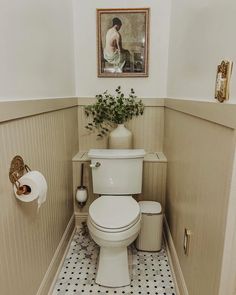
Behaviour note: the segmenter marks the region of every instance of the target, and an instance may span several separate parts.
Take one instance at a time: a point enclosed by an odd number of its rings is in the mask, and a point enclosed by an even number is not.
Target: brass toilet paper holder
[[[12,184],[14,184],[17,190],[16,191],[17,195],[22,195],[22,194],[26,195],[30,193],[31,191],[30,187],[29,187],[25,185],[21,186],[19,179],[24,175],[25,171],[27,172],[31,171],[31,170],[28,165],[25,164],[23,159],[21,156],[17,155],[12,159],[10,168],[9,173],[9,178]]]

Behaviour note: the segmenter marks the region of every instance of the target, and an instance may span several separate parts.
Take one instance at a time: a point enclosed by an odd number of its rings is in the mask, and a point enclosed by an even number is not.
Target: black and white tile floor
[[[96,271],[96,265],[99,249],[97,245],[91,240],[87,232],[86,227],[77,231],[72,241],[66,258],[54,288],[52,295],[79,295],[98,294],[102,295],[111,294],[122,295],[124,294],[129,295],[133,294],[136,295],[140,294],[145,295],[149,294],[152,295],[156,294],[161,295],[176,295],[174,285],[165,247],[159,252],[154,253],[137,251],[134,246],[130,246],[129,250],[132,257],[132,265],[130,265],[132,272],[132,280],[130,286],[119,288],[108,288],[100,286],[95,283]]]

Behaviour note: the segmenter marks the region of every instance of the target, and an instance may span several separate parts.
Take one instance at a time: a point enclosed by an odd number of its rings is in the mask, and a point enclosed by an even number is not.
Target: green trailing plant
[[[84,127],[90,131],[98,131],[97,137],[101,138],[107,135],[111,128],[113,128],[118,124],[123,124],[131,119],[136,116],[143,115],[144,109],[144,105],[142,100],[137,100],[134,89],[131,89],[127,98],[122,91],[120,86],[118,86],[115,91],[115,95],[109,94],[107,90],[104,93],[96,95],[96,102],[93,104],[85,107],[85,113],[87,117],[92,117],[92,121]]]

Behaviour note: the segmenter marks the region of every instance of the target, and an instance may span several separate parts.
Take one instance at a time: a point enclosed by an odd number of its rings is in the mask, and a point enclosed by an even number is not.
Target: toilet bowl
[[[130,278],[128,262],[127,246],[131,244],[136,238],[140,230],[140,223],[141,217],[140,208],[137,202],[130,196],[109,196],[101,196],[92,203],[89,209],[89,214],[87,223],[90,234],[92,238],[100,247],[99,259],[96,279],[96,283],[103,286],[114,287],[122,287],[130,284]]]
[[[112,287],[122,287],[130,284],[130,279],[128,261],[127,246],[131,244],[136,238],[140,230],[140,220],[141,218],[140,207],[137,202],[133,199],[132,195],[141,193],[142,187],[142,176],[143,162],[145,151],[142,149],[117,150],[113,149],[91,149],[87,155],[91,160],[90,166],[92,170],[93,189],[93,193],[100,196],[90,205],[87,223],[90,234],[92,238],[100,247],[98,266],[96,279],[96,283],[103,286]]]

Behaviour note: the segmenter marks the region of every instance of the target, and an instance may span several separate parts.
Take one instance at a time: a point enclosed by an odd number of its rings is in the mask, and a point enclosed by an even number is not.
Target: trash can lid
[[[162,210],[161,205],[160,203],[153,201],[140,201],[139,203],[141,211],[141,213],[152,214],[160,214]]]

